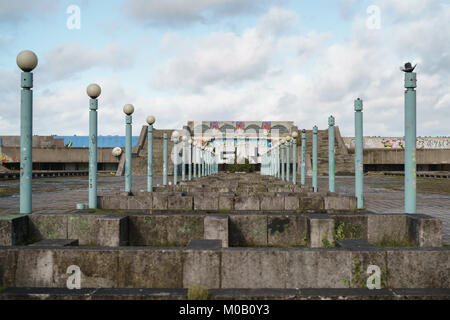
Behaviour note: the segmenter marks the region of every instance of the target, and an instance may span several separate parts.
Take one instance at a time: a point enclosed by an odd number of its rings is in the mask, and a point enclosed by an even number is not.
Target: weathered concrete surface
[[[129,216],[129,242],[131,246],[186,246],[192,239],[203,239],[204,235],[204,217],[199,215],[138,215],[134,216]]]
[[[298,215],[286,215],[282,216],[274,215],[269,215],[267,224],[268,232],[268,245],[279,246],[306,246],[307,244],[308,233],[307,226],[307,220],[306,216]]]
[[[410,242],[408,230],[407,217],[404,215],[393,215],[386,214],[382,215],[368,215],[368,219],[367,223],[368,229],[367,233],[368,237],[368,241],[373,244],[392,243],[405,244]]]
[[[329,195],[324,197],[324,207],[327,212],[341,212],[354,213],[357,209],[357,201],[355,197],[344,196],[334,195]]]
[[[128,241],[129,237],[128,232],[128,217],[114,216],[106,216],[98,218],[98,227],[96,243],[97,245],[102,246],[109,247],[124,246],[128,245]]]
[[[229,217],[222,215],[208,215],[204,217],[204,239],[210,240],[219,239],[222,243],[222,247],[229,247]]]
[[[229,245],[233,247],[258,246],[266,246],[268,242],[267,225],[267,216],[255,215],[250,215],[246,214],[241,216],[237,215],[230,216],[229,225]]]
[[[235,198],[234,206],[234,210],[239,211],[256,211],[260,210],[260,201],[259,197],[255,196],[239,196]]]
[[[46,247],[59,247],[74,246],[78,246],[78,240],[68,239],[46,239],[35,243],[29,245],[29,246]]]
[[[443,228],[441,220],[424,215],[410,215],[406,217],[409,229],[410,238],[411,238],[414,245],[420,247],[438,247],[442,246],[442,232]]]
[[[0,245],[8,246],[15,245],[20,245],[25,243],[27,238],[28,232],[28,216],[20,215],[8,215],[6,216],[0,216]]]
[[[214,194],[198,194],[194,196],[194,210],[198,210],[202,211],[203,210],[218,210],[219,208],[219,196]]]
[[[320,216],[316,215],[308,218],[307,222],[308,232],[308,246],[311,248],[317,248],[326,247],[327,245],[334,246],[334,232],[335,224],[333,219],[327,216]]]
[[[30,242],[35,242],[46,239],[68,239],[68,216],[60,214],[34,214],[28,215],[29,223],[29,234],[28,238]]]
[[[190,249],[186,251],[186,254],[183,267],[183,288],[188,288],[194,286],[199,286],[207,288],[221,288],[221,282],[220,274],[221,264],[221,252],[217,250],[204,250],[200,248],[198,249]]]

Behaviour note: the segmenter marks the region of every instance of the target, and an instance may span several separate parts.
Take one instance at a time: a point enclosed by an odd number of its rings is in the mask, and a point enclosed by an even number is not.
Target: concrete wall
[[[390,150],[364,150],[364,164],[404,164],[404,150],[388,149]],[[450,149],[430,149],[426,150],[417,150],[417,164],[446,164],[450,163]]]
[[[402,149],[405,143],[404,138],[394,137],[364,137],[364,149]],[[417,137],[417,149],[450,149],[450,137]],[[355,145],[354,137],[346,137],[342,139],[344,139],[346,146],[350,149],[354,149]]]

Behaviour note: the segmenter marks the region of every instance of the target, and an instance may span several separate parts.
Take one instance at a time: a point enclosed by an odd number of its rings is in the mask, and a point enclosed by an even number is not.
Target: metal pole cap
[[[334,126],[335,124],[335,118],[332,116],[330,116],[328,120],[329,127],[330,126]]]
[[[362,111],[363,109],[363,102],[359,97],[356,101],[355,99],[354,105],[355,111]]]

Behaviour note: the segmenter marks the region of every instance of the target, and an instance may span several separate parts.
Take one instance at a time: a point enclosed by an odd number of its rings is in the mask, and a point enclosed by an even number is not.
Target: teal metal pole
[[[363,135],[363,101],[359,98],[354,102],[355,116],[355,195],[357,199],[357,209],[364,209],[364,169],[363,146],[364,148]]]
[[[206,177],[206,152],[203,148],[202,152],[202,156],[203,170],[203,177]]]
[[[188,180],[191,181],[192,179],[192,142],[191,139],[188,143],[188,160],[189,164],[188,169]]]
[[[148,187],[148,192],[153,192],[153,125],[149,123],[148,130],[148,177],[147,181]]]
[[[33,103],[33,73],[29,72],[22,72],[21,85],[22,89],[21,94],[21,134],[20,141],[21,145],[20,154],[20,214],[32,214],[32,135]]]
[[[329,153],[329,192],[335,193],[335,131],[334,133],[335,118],[331,115],[328,120],[329,127],[328,130]]]
[[[182,181],[186,181],[186,154],[187,148],[185,139],[183,137],[182,144]]]
[[[277,178],[280,178],[281,176],[281,171],[280,173],[281,169],[280,154],[281,147],[279,144],[277,147],[277,156],[276,154],[277,160],[276,158],[277,162]]]
[[[297,140],[295,137],[293,140],[293,156],[292,154],[293,160],[293,180],[293,184],[296,185],[297,183]]]
[[[313,149],[312,154],[313,152],[313,174],[312,181],[314,192],[318,192],[318,127],[314,125],[313,130]]]
[[[301,185],[305,185],[306,183],[306,131],[304,128],[302,131],[302,147],[301,145],[302,150],[301,167]]]
[[[284,181],[285,181],[285,146],[284,142],[281,146],[281,180]]]
[[[166,186],[168,185],[168,134],[164,132],[163,137],[164,141],[163,146],[163,185]]]
[[[196,178],[197,176],[197,167],[198,155],[198,151],[196,145],[193,144],[193,177]]]
[[[130,193],[131,193],[132,189],[132,116],[130,115],[126,115],[126,148],[125,146],[126,152],[125,173],[125,192]]]
[[[416,207],[416,93],[415,89],[417,86],[417,77],[415,72],[405,72],[405,89],[406,87],[405,96],[405,212],[408,214],[417,214]]]
[[[292,144],[288,141],[286,144],[286,181],[289,182],[290,182],[290,144]]]
[[[173,182],[174,180],[174,185],[177,185],[178,181],[178,139],[174,140],[174,151],[173,156],[174,170],[174,174],[173,172],[174,177]]]
[[[90,136],[89,157],[89,208],[93,209],[97,208],[97,170],[98,166],[97,161],[97,141],[98,129],[97,125],[98,121],[98,116],[97,112],[98,106],[98,99],[90,99],[89,127]]]

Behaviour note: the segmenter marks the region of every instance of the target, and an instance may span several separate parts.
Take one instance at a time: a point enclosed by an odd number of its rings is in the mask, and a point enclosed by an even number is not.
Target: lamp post
[[[155,122],[155,117],[153,116],[148,116],[146,120],[147,120],[148,126],[148,132],[147,136],[148,142],[148,163],[147,190],[149,192],[153,192],[153,125]]]
[[[297,183],[297,141],[298,133],[299,132],[295,131],[292,133],[293,143],[293,180],[293,184],[296,185]]]
[[[408,61],[402,69],[405,74],[405,89],[406,87],[405,96],[405,183],[405,212],[408,214],[417,214],[416,201],[416,138],[416,93],[415,89],[417,86],[417,75],[414,71],[416,66],[413,67]]]
[[[301,145],[302,150],[301,169],[301,185],[305,185],[306,183],[306,131],[304,128],[302,131],[302,147]]]
[[[197,146],[197,142],[195,141],[194,140],[192,144],[193,160],[193,178],[196,178],[197,176],[197,163],[198,159]]]
[[[97,98],[101,95],[101,89],[99,85],[95,84],[90,84],[87,88],[87,93],[90,98],[89,127],[89,192],[89,201],[88,206],[92,209],[97,209],[97,144],[98,126],[97,128],[98,116],[97,112],[98,106],[98,102]]]
[[[317,163],[318,157],[318,127],[314,125],[313,130],[313,147],[312,145],[313,151],[313,174],[312,181],[314,192],[318,192],[318,161]]]
[[[362,114],[363,106],[363,101],[359,98],[354,102],[355,116],[355,195],[357,199],[357,208],[360,209],[364,208],[364,185],[363,178],[364,180],[363,155],[363,112]]]
[[[123,109],[123,111],[126,115],[126,151],[125,174],[125,192],[131,195],[132,189],[132,115],[134,111],[134,106],[130,104],[126,104]]]
[[[166,186],[168,185],[168,135],[169,134],[165,133],[163,135],[164,142],[163,143],[163,185]]]
[[[192,179],[192,143],[193,143],[192,139],[189,139],[188,142],[188,164],[189,162],[188,171],[188,180],[191,181]]]
[[[20,214],[32,214],[32,133],[33,111],[33,73],[30,71],[34,70],[38,63],[38,59],[34,52],[27,50],[19,53],[16,61],[19,68],[23,71],[21,75],[21,133],[20,142],[21,146],[20,151]]]
[[[174,168],[173,173],[174,177],[173,182],[174,180],[174,185],[177,185],[178,181],[178,142],[180,135],[178,131],[174,131],[172,134],[172,140],[174,144],[173,159]]]
[[[335,191],[335,130],[334,132],[335,118],[331,115],[328,120],[329,127],[328,130],[329,155],[329,192],[334,193]]]

